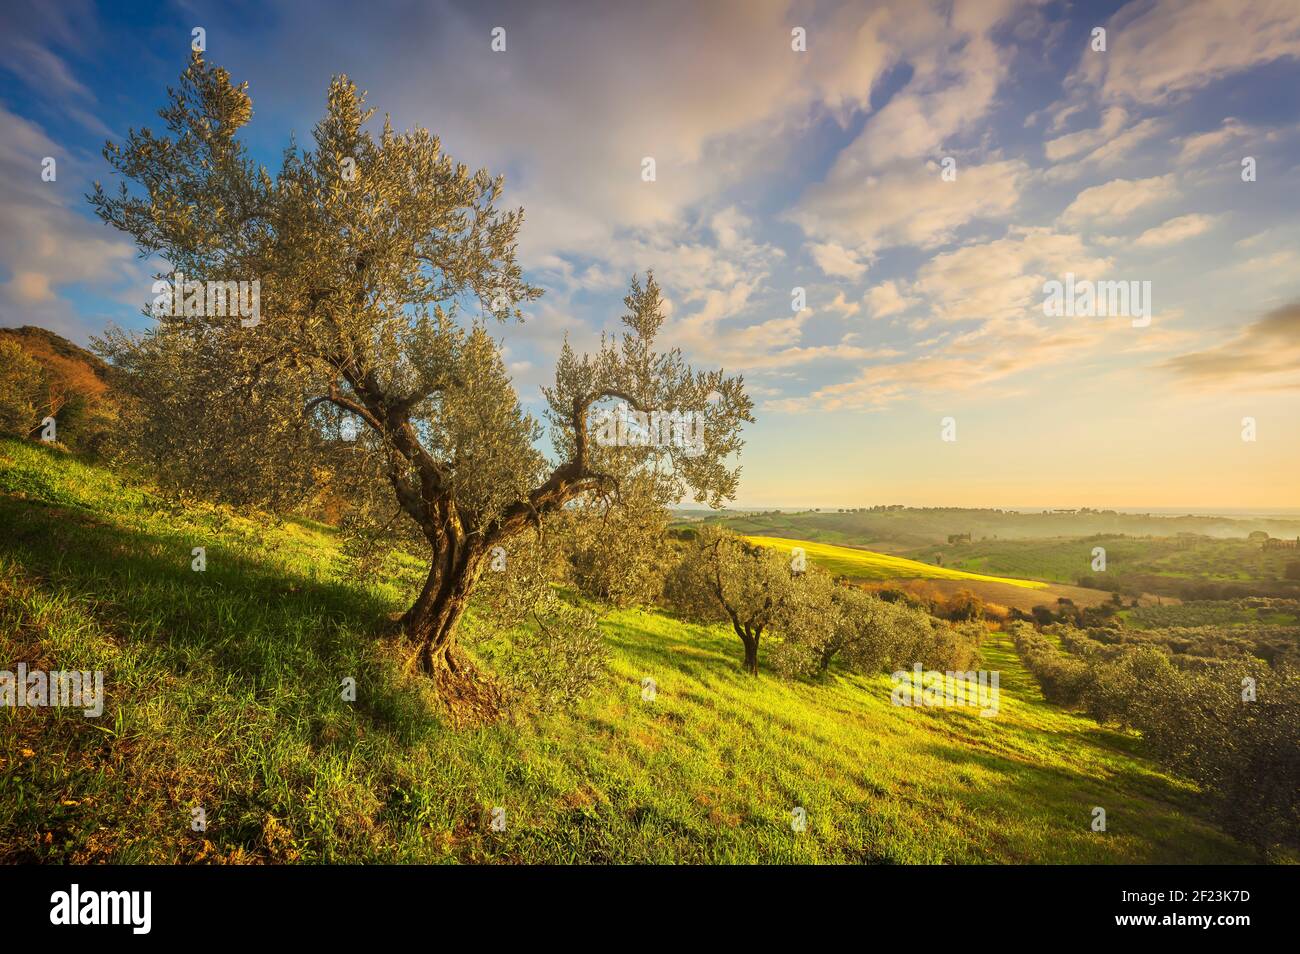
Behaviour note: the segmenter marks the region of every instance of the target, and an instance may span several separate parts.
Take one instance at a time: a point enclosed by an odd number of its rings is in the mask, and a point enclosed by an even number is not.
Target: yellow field
[[[833,574],[864,580],[915,579],[964,580],[978,582],[1001,583],[1027,589],[1048,589],[1048,585],[1042,582],[986,575],[957,570],[881,553],[807,541],[774,537],[748,536],[749,541],[789,553],[796,547],[803,548],[809,560]]]

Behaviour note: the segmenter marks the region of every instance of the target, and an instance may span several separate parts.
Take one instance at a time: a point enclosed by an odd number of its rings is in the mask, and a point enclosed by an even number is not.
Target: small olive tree
[[[811,603],[809,613],[816,621],[816,625],[794,629],[787,633],[773,651],[773,666],[786,677],[808,677],[824,674],[837,656],[843,655],[859,662],[871,654],[870,645],[880,641],[872,638],[880,636],[874,627],[879,600],[854,587],[835,584],[827,573],[814,567],[809,569],[805,600]]]
[[[758,653],[761,637],[768,632],[778,632],[785,638],[807,644],[813,640],[809,633],[818,630],[831,585],[829,576],[817,570],[794,570],[790,559],[774,549],[756,545],[731,532],[707,525],[682,546],[681,557],[669,574],[665,584],[665,598],[670,607],[688,617],[704,622],[729,622],[744,647],[744,670],[757,677],[759,670]]]
[[[807,607],[802,614],[810,624],[787,626],[773,654],[773,666],[784,675],[806,677],[824,675],[834,660],[850,671],[866,674],[908,668],[919,662],[928,668],[964,669],[976,659],[984,630],[982,622],[951,623],[934,617],[922,609],[904,602],[890,602],[852,584],[830,582],[829,576],[813,568],[802,590]]]
[[[105,157],[124,180],[116,194],[96,185],[90,200],[101,218],[134,237],[142,253],[158,255],[187,280],[142,337],[111,332],[98,347],[126,372],[136,414],[128,424],[137,460],[152,465],[166,486],[263,506],[289,508],[326,480],[347,500],[347,528],[371,541],[405,541],[424,548],[430,564],[426,582],[400,623],[446,702],[489,715],[497,704],[493,688],[456,648],[455,630],[491,553],[576,501],[597,499],[617,505],[635,474],[656,472],[664,500],[693,495],[715,506],[735,495],[741,423],[753,419],[741,378],[689,368],[678,350],[655,350],[664,312],[654,276],[631,282],[621,333],[603,338],[597,353],[579,356],[565,342],[546,401],[554,455],[538,450],[543,425],[523,411],[487,322],[522,317],[518,306],[541,294],[523,279],[515,251],[524,213],[497,209],[503,180],[454,162],[426,129],[397,134],[386,119],[378,136],[369,132],[362,96],[345,76],[331,82],[325,118],[315,127],[313,151],[290,145],[275,176],[249,159],[237,135],[253,113],[247,90],[196,54],[161,114],[168,134],[131,130],[124,146],[106,145]],[[640,413],[688,412],[699,426],[698,441],[599,441],[593,413],[616,400]],[[258,314],[235,314],[192,282],[260,282]]]

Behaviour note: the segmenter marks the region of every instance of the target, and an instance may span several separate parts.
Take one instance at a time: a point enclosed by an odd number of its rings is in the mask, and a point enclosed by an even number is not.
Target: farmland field
[[[786,552],[799,548],[804,549],[808,558],[833,574],[860,580],[928,579],[999,583],[1029,589],[1045,589],[1045,584],[1036,581],[995,576],[921,562],[907,558],[836,545],[776,537],[749,536],[750,541]]]
[[[837,576],[869,584],[891,584],[889,588],[901,588],[923,599],[945,601],[964,591],[974,594],[988,604],[1027,611],[1036,606],[1055,603],[1063,598],[1081,607],[1099,606],[1112,598],[1108,591],[1060,583],[987,575],[860,549],[786,538],[750,536],[746,539],[789,553],[796,547],[802,547],[810,561]]]
[[[943,553],[945,563],[974,572],[1014,575],[1071,583],[1092,574],[1093,548],[1104,547],[1106,559],[1105,575],[1121,578],[1138,575],[1226,582],[1282,581],[1287,563],[1299,559],[1295,551],[1264,551],[1258,543],[1240,539],[1195,539],[1101,536],[1078,539],[977,541],[969,544],[919,549],[912,554],[919,558],[932,553]]]

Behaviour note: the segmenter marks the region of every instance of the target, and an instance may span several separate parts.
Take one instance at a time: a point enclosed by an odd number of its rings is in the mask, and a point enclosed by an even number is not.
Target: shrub
[[[1082,701],[1088,678],[1087,664],[1076,658],[1060,652],[1047,638],[1025,623],[1013,624],[1012,633],[1016,648],[1026,666],[1038,681],[1045,699],[1054,704],[1070,708],[1077,707]]]
[[[39,411],[46,387],[45,374],[40,365],[15,341],[0,336],[0,433],[26,437],[39,425],[41,418]]]
[[[814,616],[821,624],[788,633],[774,653],[774,664],[785,676],[824,673],[834,659],[854,672],[869,673],[907,669],[918,663],[927,669],[960,670],[971,668],[978,655],[979,644],[987,631],[983,623],[971,621],[954,624],[930,616],[926,611],[903,601],[891,602],[853,586],[834,586],[825,608]]]
[[[1062,628],[1059,637],[1070,653],[1060,651],[1049,636],[1019,622],[1012,629],[1017,651],[1051,703],[1082,710],[1099,722],[1136,728],[1158,761],[1198,784],[1206,795],[1214,818],[1228,831],[1268,852],[1300,845],[1300,732],[1300,671],[1286,663],[1275,667],[1245,654],[1191,666],[1152,643],[1108,645]],[[1256,699],[1244,698],[1244,687],[1255,686]]]

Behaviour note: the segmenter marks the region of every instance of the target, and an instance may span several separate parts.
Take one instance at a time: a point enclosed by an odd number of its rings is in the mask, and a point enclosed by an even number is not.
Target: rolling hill
[[[749,536],[751,541],[789,553],[796,547],[803,547],[808,559],[835,575],[863,583],[872,588],[888,588],[884,584],[898,584],[916,596],[933,600],[945,600],[967,590],[992,606],[1030,611],[1036,606],[1056,604],[1059,599],[1066,599],[1081,607],[1098,606],[1112,599],[1109,591],[1060,583],[984,574],[953,567],[936,565],[898,556],[854,548],[779,537]],[[1138,602],[1149,603],[1151,598],[1144,596]]]
[[[889,677],[833,672],[821,683],[749,677],[739,670],[739,644],[728,629],[688,625],[653,610],[610,611],[601,620],[612,662],[593,694],[574,709],[459,732],[439,721],[422,678],[406,673],[396,651],[371,635],[420,579],[417,561],[395,554],[382,575],[352,577],[332,527],[305,521],[265,522],[207,506],[176,507],[108,471],[38,445],[7,439],[0,442],[0,658],[42,667],[104,670],[107,700],[99,720],[65,709],[0,708],[0,861],[143,862],[606,862],[1237,863],[1260,858],[1203,819],[1195,789],[1144,759],[1138,739],[1047,705],[1004,635],[992,635],[982,663],[1002,675],[999,714],[984,719],[971,710],[892,706]],[[356,679],[357,701],[343,702],[338,687],[345,676]],[[1094,806],[1107,808],[1108,831],[1090,830]],[[191,569],[193,547],[205,547],[206,571]],[[658,683],[654,701],[642,700],[641,679]],[[504,809],[505,831],[490,826],[492,809]],[[795,808],[806,811],[805,832],[790,825]],[[201,807],[207,830],[190,825]]]
[[[901,579],[952,580],[995,583],[1028,589],[1047,589],[1047,584],[1036,581],[993,576],[924,563],[912,559],[848,547],[777,537],[749,536],[750,541],[789,553],[796,548],[803,548],[810,560],[834,574],[856,579],[871,581]]]
[[[39,365],[44,377],[31,401],[36,411],[16,433],[24,433],[37,428],[46,414],[56,418],[59,442],[82,452],[97,452],[102,450],[107,433],[118,412],[121,396],[119,371],[95,355],[54,332],[35,326],[24,326],[17,328],[0,328],[0,340],[14,343]]]

